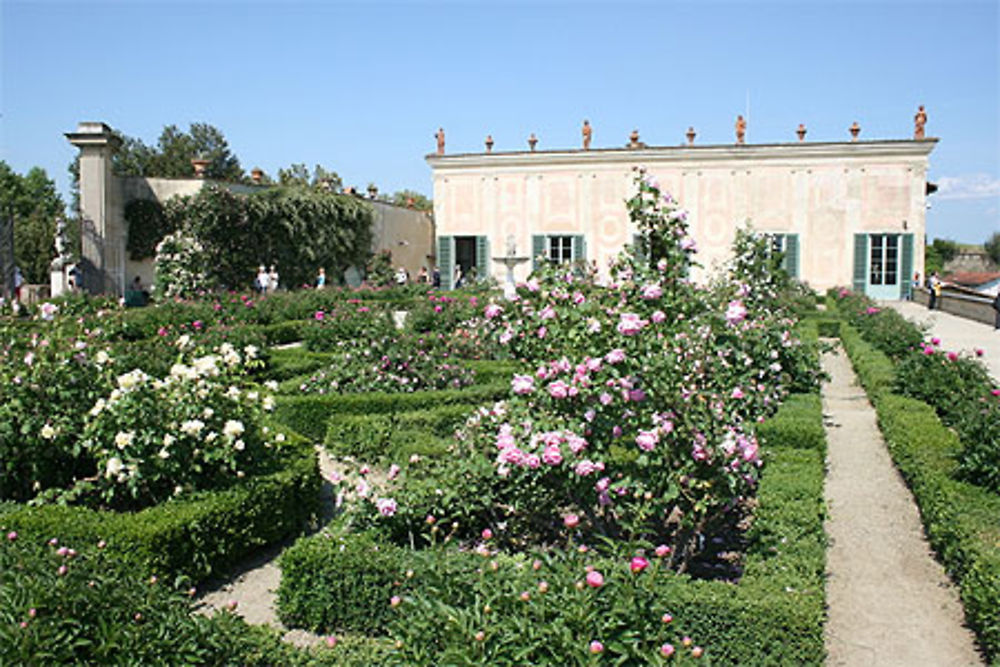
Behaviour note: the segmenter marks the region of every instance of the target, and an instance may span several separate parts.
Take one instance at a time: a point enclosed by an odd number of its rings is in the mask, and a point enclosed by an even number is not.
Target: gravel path
[[[251,624],[271,626],[284,632],[284,640],[300,646],[320,645],[325,638],[302,630],[287,630],[278,620],[276,606],[276,594],[280,581],[280,570],[276,561],[287,544],[280,544],[272,547],[247,562],[225,581],[217,583],[200,598],[199,612],[209,614],[224,609],[233,602],[237,604],[235,612]],[[324,450],[317,447],[321,475],[323,479],[320,525],[325,525],[334,514],[334,500],[333,487],[328,481],[335,467]]]
[[[823,354],[823,368],[832,378],[823,388],[823,404],[829,447],[825,493],[828,509],[826,530],[830,538],[827,567],[828,622],[825,632],[829,666],[943,666],[984,664],[975,647],[973,635],[963,624],[963,610],[957,593],[927,544],[914,500],[892,462],[879,431],[874,412],[845,354],[839,350]]]

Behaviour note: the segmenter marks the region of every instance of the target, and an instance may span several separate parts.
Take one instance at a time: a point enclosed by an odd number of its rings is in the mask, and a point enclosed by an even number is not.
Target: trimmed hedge
[[[1000,665],[1000,523],[1000,496],[975,485],[955,479],[961,445],[956,435],[942,424],[932,408],[923,402],[891,393],[892,382],[886,382],[888,358],[861,339],[853,328],[844,325],[844,344],[865,389],[870,386],[869,395],[876,407],[878,422],[892,457],[915,497],[928,538],[951,576],[959,586],[968,624],[976,633],[988,660]]]
[[[766,425],[767,459],[760,484],[754,523],[749,533],[744,575],[739,585],[716,581],[695,581],[683,576],[666,576],[657,583],[659,598],[667,601],[678,629],[708,648],[706,654],[714,665],[822,665],[825,657],[823,630],[825,610],[825,551],[823,486],[825,439],[822,433],[822,416],[818,395],[792,396]],[[434,550],[411,552],[385,542],[372,542],[372,536],[340,536],[316,535],[301,540],[283,556],[279,611],[284,622],[323,631],[363,626],[374,632],[384,627],[389,597],[422,584],[427,558],[455,561],[444,568],[453,581],[434,583],[461,597],[461,590],[472,588],[468,579],[484,561],[474,553],[439,553]],[[404,573],[407,568],[419,572],[411,582]],[[621,565],[608,562],[607,570]]]
[[[299,533],[310,518],[318,513],[321,481],[315,454],[311,446],[299,441],[289,446],[289,454],[284,468],[274,473],[247,479],[225,490],[193,494],[155,506],[133,514],[108,512],[68,506],[3,506],[10,510],[0,515],[0,532],[14,530],[26,537],[48,538],[55,535],[85,543],[106,539],[108,551],[137,571],[164,576],[183,576],[200,581],[239,562],[255,549]]]
[[[382,415],[433,409],[445,405],[457,405],[476,406],[501,399],[508,395],[510,388],[509,382],[474,385],[463,389],[426,391],[407,393],[370,393],[314,396],[278,396],[275,418],[289,428],[315,441],[321,441],[325,438],[328,419],[333,415]]]
[[[390,414],[362,415],[346,414],[335,414],[328,419],[324,445],[331,454],[355,457],[369,462],[384,458],[407,458],[414,453],[425,456],[445,453],[455,430],[465,422],[474,408],[468,404],[442,405],[436,409]]]

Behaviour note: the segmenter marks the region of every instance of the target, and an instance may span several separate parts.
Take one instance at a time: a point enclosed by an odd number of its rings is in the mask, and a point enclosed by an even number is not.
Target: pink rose
[[[592,640],[589,645],[589,649],[592,654],[601,654],[604,650],[604,646],[601,642],[597,640]]]
[[[659,284],[653,283],[646,283],[640,290],[640,295],[643,300],[652,300],[659,299],[662,295],[662,289]]]
[[[542,456],[542,461],[549,465],[555,466],[561,463],[563,459],[561,452],[558,446],[549,446],[544,449]]]
[[[616,348],[606,354],[604,358],[607,363],[612,364],[616,364],[621,362],[625,360],[626,356],[625,351],[619,348]]]
[[[503,312],[503,308],[499,305],[495,304],[490,304],[484,309],[484,314],[487,319],[493,319],[499,316]]]
[[[578,515],[570,514],[565,516],[563,520],[565,527],[572,529],[578,526],[580,520],[579,519]]]
[[[320,321],[324,320],[325,315],[324,311],[321,310],[317,310],[314,315],[315,320]]]
[[[620,320],[616,328],[619,333],[626,336],[637,335],[648,322],[644,320],[638,315],[633,313],[624,313],[620,315]]]
[[[635,440],[638,447],[644,451],[652,451],[659,442],[659,433],[655,430],[650,430],[648,431],[640,431]]]
[[[639,573],[646,569],[649,565],[649,561],[645,558],[640,556],[636,556],[631,559],[630,568],[633,573]]]
[[[730,325],[734,325],[744,320],[747,315],[747,310],[740,300],[735,300],[729,303],[725,316],[726,320]]]
[[[656,547],[655,551],[655,555],[660,558],[664,558],[670,554],[672,550],[669,546],[662,544]]]
[[[550,383],[547,388],[549,394],[554,398],[560,399],[568,397],[570,394],[570,386],[561,380],[557,380],[557,381]]]
[[[512,380],[512,389],[514,393],[519,395],[528,394],[534,391],[534,379],[529,375],[515,375]]]
[[[593,570],[586,575],[586,582],[590,587],[595,588],[600,588],[604,583],[604,577],[598,570]]]

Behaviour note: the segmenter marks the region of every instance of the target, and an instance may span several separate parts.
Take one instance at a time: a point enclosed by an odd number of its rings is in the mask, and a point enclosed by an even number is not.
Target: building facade
[[[503,281],[507,269],[502,257],[512,253],[526,258],[514,268],[514,279],[525,280],[540,256],[551,261],[594,261],[601,270],[638,233],[627,216],[625,201],[633,195],[635,168],[641,166],[688,211],[691,233],[698,245],[696,281],[728,259],[736,230],[748,222],[756,230],[771,235],[784,254],[788,272],[818,290],[847,285],[879,299],[903,298],[915,273],[923,274],[928,159],[937,139],[662,147],[468,154],[426,156],[433,171],[437,261],[444,287],[453,287],[457,265],[462,275],[489,275]]]

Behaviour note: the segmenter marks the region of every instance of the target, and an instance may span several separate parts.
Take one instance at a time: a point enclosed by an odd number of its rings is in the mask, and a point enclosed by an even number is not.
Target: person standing
[[[462,268],[460,264],[456,264],[453,276],[453,289],[458,289],[462,286],[463,280],[463,275]]]
[[[435,266],[432,272],[431,281],[433,288],[438,289],[441,287],[441,279],[440,272],[439,268]]]
[[[930,290],[928,308],[930,310],[934,310],[937,305],[941,290],[941,281],[939,280],[937,272],[935,270],[929,279],[929,292]]]
[[[276,291],[278,289],[279,279],[279,275],[274,264],[272,264],[269,271],[268,278],[268,290],[272,292]]]
[[[322,289],[325,287],[326,279],[325,269],[321,267],[318,271],[318,274],[316,278],[315,285],[317,289]]]
[[[255,287],[258,293],[262,295],[266,294],[270,279],[268,274],[264,265],[259,265],[258,273],[255,279]]]
[[[1000,292],[999,290],[993,301],[992,305],[995,311],[995,330],[1000,330]]]
[[[24,281],[23,275],[19,266],[15,265],[14,270],[13,285],[14,283],[14,300],[19,303],[21,302],[21,294]]]

